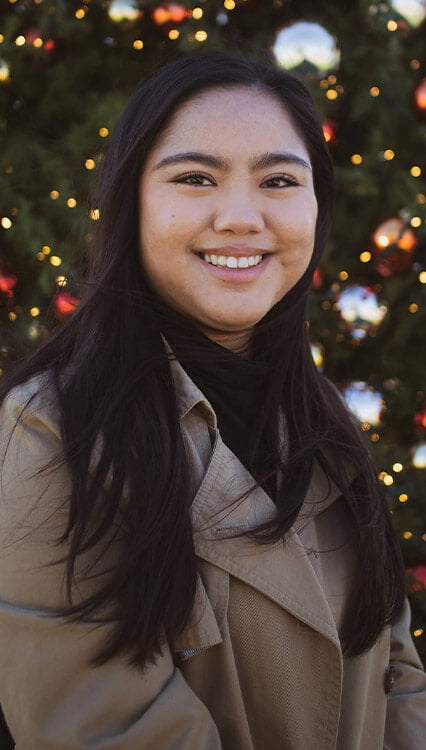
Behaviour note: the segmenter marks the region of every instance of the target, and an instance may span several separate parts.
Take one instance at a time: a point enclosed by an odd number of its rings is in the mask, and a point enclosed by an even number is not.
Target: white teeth
[[[205,261],[213,265],[221,267],[225,267],[233,269],[238,268],[246,268],[258,265],[262,260],[263,255],[247,256],[237,258],[233,256],[219,256],[215,255],[203,254],[202,257]]]

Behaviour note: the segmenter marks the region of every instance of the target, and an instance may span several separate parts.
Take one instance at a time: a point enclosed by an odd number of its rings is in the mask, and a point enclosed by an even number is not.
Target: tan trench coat
[[[328,491],[325,479],[317,470],[297,525],[285,542],[262,548],[245,538],[232,538],[233,532],[257,525],[274,513],[274,504],[260,488],[244,501],[235,501],[253,482],[245,469],[220,439],[213,410],[176,362],[173,367],[182,425],[194,478],[193,524],[200,575],[193,621],[181,637],[165,649],[162,657],[142,674],[118,657],[101,667],[92,667],[89,661],[106,635],[107,627],[73,624],[47,616],[53,607],[64,603],[63,565],[46,566],[64,552],[53,544],[65,524],[69,479],[64,468],[37,474],[60,450],[57,410],[48,390],[41,392],[37,378],[15,390],[1,411],[1,455],[6,453],[1,484],[0,519],[0,700],[18,750],[222,750],[424,750],[426,746],[426,680],[409,634],[409,612],[367,652],[351,660],[342,657],[338,633],[353,560],[350,529],[335,490]],[[11,430],[29,396],[34,398],[17,428]]]

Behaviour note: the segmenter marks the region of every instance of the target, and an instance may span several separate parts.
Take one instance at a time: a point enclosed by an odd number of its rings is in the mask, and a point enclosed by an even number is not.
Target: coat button
[[[395,681],[397,673],[397,669],[393,666],[389,665],[385,671],[384,680],[384,689],[386,694],[388,694],[392,691]]]

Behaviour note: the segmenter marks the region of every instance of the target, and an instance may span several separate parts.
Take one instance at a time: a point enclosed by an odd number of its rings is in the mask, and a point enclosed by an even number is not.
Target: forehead
[[[294,124],[291,116],[281,101],[271,93],[263,91],[255,87],[240,86],[229,88],[213,88],[200,93],[177,108],[167,126],[160,135],[152,151],[157,156],[174,149],[218,151],[229,156],[246,153],[251,155],[271,151],[287,151],[292,150],[309,161],[309,156],[305,145]]]

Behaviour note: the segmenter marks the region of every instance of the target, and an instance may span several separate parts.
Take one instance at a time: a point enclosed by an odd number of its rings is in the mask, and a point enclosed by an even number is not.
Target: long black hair
[[[160,652],[163,637],[172,638],[182,631],[192,612],[196,583],[196,563],[190,519],[191,494],[187,463],[169,362],[162,335],[162,314],[140,266],[137,195],[141,171],[151,149],[178,106],[200,92],[215,87],[257,87],[275,97],[287,110],[310,155],[318,210],[315,243],[310,265],[299,281],[256,327],[253,338],[254,355],[269,366],[267,396],[257,422],[252,450],[253,456],[266,435],[270,448],[269,473],[282,472],[283,480],[276,498],[277,516],[254,533],[261,544],[282,538],[298,516],[312,476],[315,460],[339,489],[354,531],[358,559],[341,632],[342,647],[351,656],[362,652],[373,644],[387,623],[394,619],[402,606],[404,587],[402,559],[387,504],[360,435],[334,387],[317,371],[312,360],[307,333],[307,299],[312,277],[323,252],[330,220],[333,178],[330,156],[308,92],[294,76],[270,66],[222,53],[204,53],[185,57],[162,68],[136,91],[117,125],[106,153],[96,195],[96,206],[100,212],[96,249],[91,260],[88,295],[72,319],[1,388],[0,399],[14,385],[38,373],[47,373],[55,388],[60,411],[64,458],[72,479],[68,524],[61,541],[68,543],[67,576],[70,598],[78,557],[87,550],[118,548],[114,566],[92,596],[67,608],[69,617],[88,618],[102,611],[112,624],[112,636],[98,660],[105,660],[120,652],[141,667]],[[278,434],[278,414],[285,414],[288,447],[283,457]],[[195,362],[199,356],[195,326],[193,349],[185,356]],[[195,325],[175,316],[184,329]],[[89,465],[97,448],[95,464]]]

